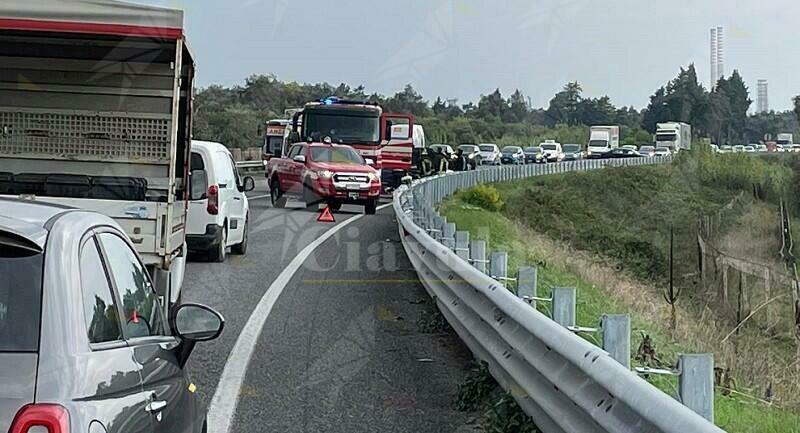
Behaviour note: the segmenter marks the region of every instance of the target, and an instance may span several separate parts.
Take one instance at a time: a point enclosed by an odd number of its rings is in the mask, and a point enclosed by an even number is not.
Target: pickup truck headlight
[[[374,173],[367,173],[367,176],[370,182],[378,181],[380,180],[378,176]]]
[[[323,179],[330,179],[332,178],[334,173],[332,171],[328,170],[321,170],[317,172],[317,174],[318,176]]]

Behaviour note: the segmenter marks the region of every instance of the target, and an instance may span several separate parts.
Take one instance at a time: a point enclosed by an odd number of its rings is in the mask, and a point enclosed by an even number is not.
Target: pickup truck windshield
[[[353,149],[346,147],[311,147],[311,159],[316,162],[363,165],[364,161]]]
[[[330,137],[334,143],[352,144],[359,143],[379,143],[380,138],[379,125],[379,118],[371,116],[348,115],[335,113],[321,113],[313,112],[306,115],[304,121],[304,128],[307,140],[319,141],[326,137]]]
[[[0,280],[0,352],[36,352],[38,348],[42,289],[42,280],[44,257],[43,253],[26,248],[15,241],[5,242],[3,233],[0,231],[0,275],[4,276]]]

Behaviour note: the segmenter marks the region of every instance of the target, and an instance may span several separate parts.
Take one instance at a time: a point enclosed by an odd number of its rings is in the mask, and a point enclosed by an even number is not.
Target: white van
[[[218,143],[199,141],[192,141],[191,154],[190,197],[187,221],[186,241],[189,251],[206,254],[209,260],[217,262],[224,262],[229,246],[233,254],[246,254],[247,240],[249,205],[245,192],[253,190],[255,186],[254,180],[251,176],[240,177],[231,154],[225,146]]]

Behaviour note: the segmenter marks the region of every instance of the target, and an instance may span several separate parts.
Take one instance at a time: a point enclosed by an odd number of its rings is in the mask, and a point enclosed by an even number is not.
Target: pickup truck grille
[[[354,174],[335,174],[333,178],[335,183],[369,183],[369,179],[366,175]]]

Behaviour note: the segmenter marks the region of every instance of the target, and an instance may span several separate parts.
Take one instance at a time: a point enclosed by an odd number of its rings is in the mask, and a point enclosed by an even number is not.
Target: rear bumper
[[[206,251],[217,245],[221,233],[222,227],[215,224],[210,224],[206,226],[205,234],[187,235],[186,239],[187,248],[191,251]]]

